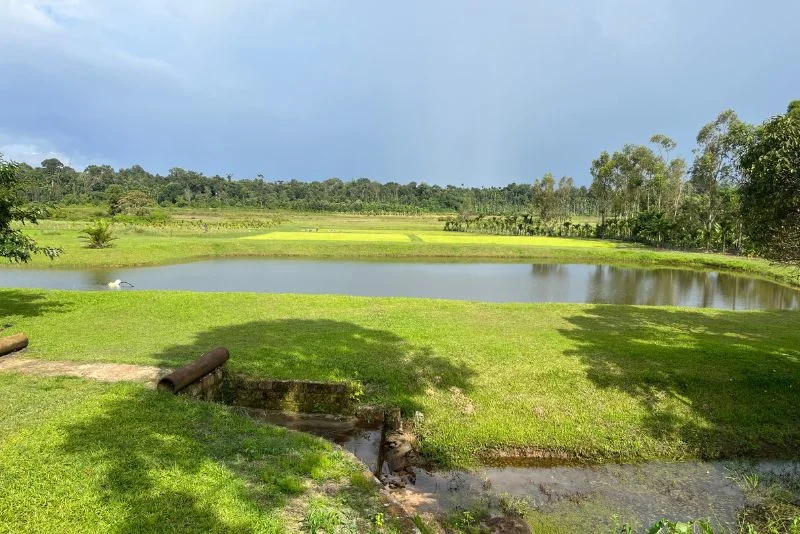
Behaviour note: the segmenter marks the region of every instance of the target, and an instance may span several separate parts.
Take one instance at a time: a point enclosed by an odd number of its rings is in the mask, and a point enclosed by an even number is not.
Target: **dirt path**
[[[127,381],[133,381],[143,383],[153,388],[159,379],[171,371],[171,370],[152,366],[143,366],[124,364],[98,363],[86,363],[66,361],[52,361],[29,359],[13,356],[2,356],[0,360],[0,372],[8,372],[40,376],[72,376],[108,382]]]

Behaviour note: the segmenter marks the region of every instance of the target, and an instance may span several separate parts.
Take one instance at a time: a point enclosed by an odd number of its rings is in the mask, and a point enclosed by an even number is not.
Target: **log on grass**
[[[201,378],[210,373],[225,363],[229,358],[229,351],[224,347],[218,347],[206,353],[191,363],[174,371],[160,380],[157,387],[161,390],[177,393]]]
[[[22,333],[0,338],[0,357],[20,350],[28,346],[29,341],[27,336]]]

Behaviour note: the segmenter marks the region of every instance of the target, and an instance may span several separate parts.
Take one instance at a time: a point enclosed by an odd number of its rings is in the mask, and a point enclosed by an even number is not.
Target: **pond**
[[[527,263],[434,263],[243,259],[228,259],[167,266],[112,269],[67,270],[55,269],[0,269],[0,287],[16,287],[83,290],[104,290],[110,280],[120,279],[130,282],[138,290],[236,291],[436,298],[496,302],[554,302],[668,305],[736,310],[755,309],[800,309],[800,291],[770,281],[722,272],[666,268],[642,268],[587,264]]]

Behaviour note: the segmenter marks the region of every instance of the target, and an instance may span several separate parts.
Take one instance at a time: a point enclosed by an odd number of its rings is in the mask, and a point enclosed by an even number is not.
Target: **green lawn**
[[[221,406],[158,393],[133,384],[108,385],[75,379],[46,379],[0,375],[0,532],[274,532],[311,530],[312,523],[330,530],[341,525],[360,532],[371,531],[373,514],[384,511],[376,493],[358,463],[323,440],[271,426],[257,424]],[[395,526],[387,517],[388,529]]]
[[[0,290],[0,317],[32,338],[26,356],[45,359],[116,362],[178,366],[216,345],[226,345],[231,351],[230,367],[235,371],[270,377],[362,381],[366,387],[366,402],[401,405],[408,416],[418,409],[426,416],[420,430],[424,451],[444,465],[471,465],[501,450],[561,451],[598,461],[696,457],[761,456],[797,456],[800,449],[800,410],[796,409],[800,384],[800,313],[772,311],[734,312],[707,309],[563,304],[494,304],[436,300],[287,295],[166,292],[86,292]]]

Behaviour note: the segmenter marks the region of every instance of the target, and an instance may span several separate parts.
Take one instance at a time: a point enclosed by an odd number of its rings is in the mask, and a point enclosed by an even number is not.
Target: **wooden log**
[[[177,393],[199,379],[210,373],[225,363],[229,358],[229,353],[227,349],[223,347],[218,347],[206,353],[191,363],[174,371],[160,380],[157,385],[158,389],[168,391],[173,393]]]
[[[20,350],[28,346],[29,341],[27,335],[20,333],[11,336],[0,338],[0,357]]]
[[[28,337],[23,333],[19,333],[14,335],[0,338],[0,356],[12,353],[20,350],[28,346],[29,342]]]

